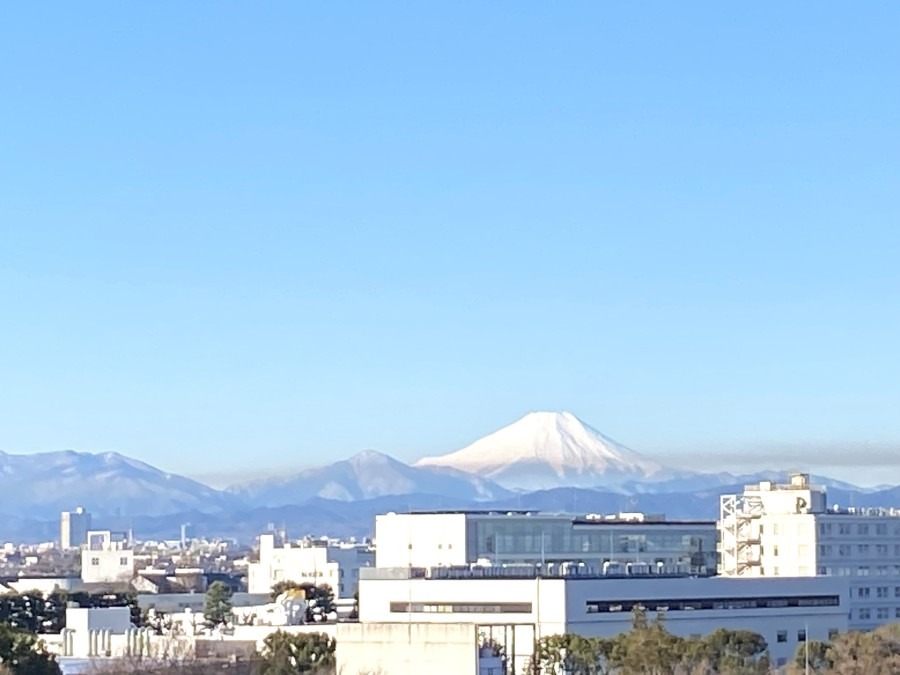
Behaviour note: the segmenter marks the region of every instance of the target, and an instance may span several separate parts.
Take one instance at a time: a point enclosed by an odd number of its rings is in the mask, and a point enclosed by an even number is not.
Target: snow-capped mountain
[[[688,474],[669,469],[612,440],[567,412],[534,412],[460,450],[443,456],[423,458],[416,463],[417,467],[448,467],[479,475],[492,480],[507,488],[535,490],[562,486],[615,488],[634,481],[657,481]]]
[[[510,493],[487,479],[450,468],[440,467],[417,468],[409,466],[387,455],[373,451],[364,451],[348,459],[325,466],[309,469],[285,478],[266,479],[229,487],[228,491],[253,507],[270,507],[301,503],[315,497],[340,501],[352,501],[392,495],[435,495],[459,500],[474,501],[503,498]]]
[[[59,512],[81,506],[98,515],[161,515],[188,510],[211,511],[234,507],[234,498],[191,479],[162,471],[149,465],[113,452],[95,454],[69,451],[24,455],[0,453],[0,513],[38,517],[59,517]]]

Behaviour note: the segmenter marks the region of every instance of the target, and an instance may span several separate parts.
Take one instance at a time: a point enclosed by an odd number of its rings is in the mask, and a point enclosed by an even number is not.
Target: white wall
[[[674,633],[686,636],[707,634],[719,628],[752,630],[766,637],[773,659],[788,659],[797,651],[799,631],[808,629],[811,639],[827,640],[831,631],[846,631],[849,596],[847,581],[816,576],[799,579],[677,578],[583,579],[362,579],[360,598],[360,622],[365,623],[405,623],[451,624],[463,622],[482,626],[523,625],[534,624],[537,638],[571,631],[588,636],[613,636],[630,629],[631,612],[588,612],[588,602],[642,601],[651,616],[655,614],[654,600],[780,597],[835,595],[840,599],[837,606],[681,610],[665,612],[666,627]],[[494,609],[514,610],[523,604],[522,611],[464,611],[479,604],[497,605]],[[391,603],[413,606],[413,612],[391,611]]]
[[[81,578],[84,583],[103,583],[130,582],[134,575],[134,555],[132,550],[82,550],[81,555],[82,567]]]
[[[381,568],[404,567],[429,567],[463,565],[467,563],[466,514],[402,514],[390,513],[376,516],[375,538],[376,548],[376,566]]]
[[[477,636],[475,626],[471,624],[412,624],[378,623],[374,624],[339,624],[337,635],[337,655],[336,671],[343,675],[477,675]]]
[[[372,565],[374,561],[371,552],[356,546],[294,546],[274,547],[274,535],[260,535],[260,562],[248,564],[248,592],[257,594],[269,593],[273,585],[281,581],[310,582],[318,585],[329,584],[338,598],[351,598],[356,593],[360,566]]]

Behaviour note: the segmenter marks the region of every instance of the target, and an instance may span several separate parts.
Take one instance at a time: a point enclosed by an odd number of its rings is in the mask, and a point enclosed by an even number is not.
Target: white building
[[[712,521],[667,521],[661,516],[648,516],[638,513],[609,516],[590,515],[579,517],[522,511],[506,512],[478,511],[433,511],[410,513],[391,513],[375,517],[376,566],[381,568],[458,566],[482,562],[498,565],[502,564],[580,562],[599,571],[607,563],[617,564],[640,563],[668,573],[714,575],[716,570],[716,523]]]
[[[900,510],[828,507],[825,487],[810,484],[808,475],[796,474],[787,485],[768,482],[746,486],[742,495],[726,495],[721,498],[720,528],[720,574],[729,576],[752,577],[795,577],[826,576],[847,578],[850,586],[851,600],[850,628],[866,630],[900,618]]]
[[[79,548],[87,542],[87,534],[91,527],[91,514],[83,509],[82,507],[78,507],[74,512],[65,511],[61,513],[60,522],[60,546],[62,550],[67,550]]]
[[[274,585],[280,581],[309,582],[317,585],[328,584],[334,592],[336,598],[352,598],[357,591],[360,568],[373,566],[374,555],[368,546],[349,543],[332,543],[324,541],[306,541],[295,544],[287,543],[281,547],[276,547],[274,534],[264,534],[259,537],[259,561],[248,565],[248,592],[252,594],[269,593]]]
[[[129,583],[134,575],[134,552],[126,546],[126,541],[116,540],[111,531],[88,531],[86,547],[81,551],[81,578],[84,583]]]
[[[421,659],[428,660],[427,672],[460,675],[477,672],[479,639],[487,636],[503,645],[507,654],[515,661],[515,672],[524,672],[537,638],[570,631],[585,636],[613,636],[630,630],[632,608],[640,604],[651,615],[663,611],[667,629],[680,636],[705,635],[721,627],[756,631],[767,640],[773,663],[781,666],[793,657],[800,643],[808,639],[825,640],[846,628],[849,601],[847,580],[834,578],[777,579],[747,579],[649,576],[641,578],[590,576],[534,576],[509,576],[511,568],[486,568],[474,570],[413,570],[407,569],[364,569],[360,584],[360,623],[338,625],[338,672],[381,672],[395,674],[423,672]]]

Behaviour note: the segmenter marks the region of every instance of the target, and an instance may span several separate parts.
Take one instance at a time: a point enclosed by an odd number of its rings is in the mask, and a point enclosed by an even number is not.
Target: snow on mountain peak
[[[418,461],[417,466],[440,466],[451,467],[490,478],[507,487],[534,488],[553,487],[561,484],[586,486],[609,485],[648,477],[661,472],[663,467],[609,438],[568,412],[532,412],[515,422],[454,453],[437,457],[427,457]]]

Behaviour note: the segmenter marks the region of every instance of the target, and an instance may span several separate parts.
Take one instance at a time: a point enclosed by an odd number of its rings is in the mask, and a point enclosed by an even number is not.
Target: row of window
[[[879,523],[875,524],[865,523],[857,523],[854,531],[853,523],[819,523],[819,533],[822,535],[830,535],[835,533],[839,535],[850,535],[855,534],[859,536],[866,536],[873,534],[880,536],[887,536],[889,529],[887,523]],[[900,536],[900,524],[894,524],[892,528],[894,536]]]
[[[837,606],[841,603],[838,595],[817,595],[815,596],[776,596],[756,598],[737,598],[729,597],[689,599],[620,600],[612,601],[587,601],[587,613],[630,612],[636,607],[657,611],[714,610],[732,610],[798,607]]]
[[[847,566],[818,566],[818,575],[823,576],[900,576],[900,565],[882,565],[871,567],[867,565],[854,567]]]
[[[786,643],[788,640],[788,630],[778,630],[776,636],[777,643]],[[805,629],[801,629],[797,631],[797,642],[805,642],[807,638],[807,634]],[[833,640],[839,633],[839,629],[833,628],[828,630],[828,639]]]
[[[856,611],[858,620],[870,620],[873,618],[880,620],[884,620],[890,618],[891,612],[891,608],[883,607],[877,608],[860,608]],[[900,619],[900,607],[896,607],[894,610],[894,618]]]
[[[875,593],[874,597],[879,598],[886,598],[890,597],[890,587],[884,586],[875,587]],[[868,598],[872,596],[870,587],[861,587],[854,590],[857,598]],[[900,586],[895,586],[893,589],[893,597],[900,598]]]
[[[469,602],[451,603],[429,602],[416,603],[402,602],[390,602],[390,612],[395,613],[518,613],[532,613],[532,603],[485,603]]]
[[[874,555],[878,557],[887,557],[892,554],[890,547],[886,544],[878,544],[874,545],[866,544],[857,544],[855,554],[859,556],[869,556]],[[823,544],[819,546],[819,555],[823,557],[829,557],[833,556],[836,550],[838,556],[843,557],[854,555],[854,547],[849,544],[841,544],[836,546],[828,544]],[[900,544],[893,544],[893,555],[900,558]]]
[[[119,566],[126,567],[130,566],[129,557],[119,557]],[[97,557],[92,557],[90,561],[91,566],[100,566],[100,559]]]

